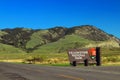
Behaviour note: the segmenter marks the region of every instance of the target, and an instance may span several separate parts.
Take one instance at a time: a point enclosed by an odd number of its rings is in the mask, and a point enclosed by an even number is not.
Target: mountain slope
[[[68,33],[72,33],[80,36],[87,39],[95,41],[103,41],[108,40],[112,37],[110,35],[103,31],[93,26],[88,25],[84,25],[82,26],[76,26],[72,28],[71,27],[68,31]]]
[[[0,54],[3,53],[9,53],[13,54],[14,53],[19,53],[17,54],[22,53],[26,53],[18,48],[16,48],[13,46],[0,43]]]
[[[35,50],[34,53],[47,53],[49,51],[51,53],[60,53],[65,51],[69,49],[75,48],[79,48],[84,47],[90,43],[95,43],[93,41],[85,39],[77,35],[71,34],[73,35],[67,35],[63,38],[59,39],[58,41],[46,44],[42,46],[38,47],[39,48]]]
[[[44,53],[47,49],[47,51],[56,52],[63,52],[67,50],[68,49],[73,48],[90,47],[94,47],[98,46],[103,47],[120,47],[120,40],[114,36],[107,33],[93,26],[89,25],[83,25],[81,26],[76,26],[71,28],[57,27],[52,28],[44,30],[35,30],[22,28],[8,29],[4,29],[0,31],[0,43],[13,46],[17,48],[19,48],[23,50],[28,52],[32,52],[32,51],[37,53],[38,52]]]

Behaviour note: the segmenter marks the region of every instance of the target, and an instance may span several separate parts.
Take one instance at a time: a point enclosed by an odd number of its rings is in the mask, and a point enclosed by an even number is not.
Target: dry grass
[[[14,59],[12,60],[0,60],[0,62],[15,62],[22,63],[23,61],[23,59]]]
[[[87,45],[84,47],[93,47],[100,46],[98,47],[103,47],[107,48],[105,47],[111,48],[115,47],[119,48],[120,47],[118,43],[116,41],[110,40],[108,41],[106,41],[102,42],[104,41],[100,42],[98,40],[98,42]]]

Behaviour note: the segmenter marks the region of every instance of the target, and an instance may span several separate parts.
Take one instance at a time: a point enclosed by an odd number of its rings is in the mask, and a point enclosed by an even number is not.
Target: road
[[[1,61],[0,66],[0,80],[120,80],[120,66],[102,67],[104,66],[95,67],[97,66],[83,67],[64,67],[48,66],[44,66],[28,64],[22,64],[6,63],[2,63]]]

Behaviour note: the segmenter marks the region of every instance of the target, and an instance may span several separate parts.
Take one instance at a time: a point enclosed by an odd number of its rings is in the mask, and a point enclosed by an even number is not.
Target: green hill
[[[90,25],[83,25],[81,26],[77,26],[69,28],[61,27],[56,27],[44,30],[38,30],[22,28],[8,29],[6,29],[0,30],[0,42],[2,45],[2,47],[4,43],[6,48],[6,53],[11,51],[12,52],[16,52],[16,49],[28,52],[38,53],[60,53],[64,52],[68,49],[75,48],[92,47],[97,47],[97,46],[101,47],[105,47],[109,48],[114,47],[120,47],[120,39],[115,37],[114,35],[109,34],[98,28]],[[10,48],[7,48],[7,46],[10,46]],[[4,51],[5,53],[4,49],[0,48]]]
[[[22,53],[26,53],[24,51],[19,49],[20,48],[16,48],[13,46],[8,45],[0,43],[0,55],[1,53],[10,54],[8,53],[12,54],[17,53],[17,54]]]
[[[55,42],[46,44],[42,46],[38,47],[38,49],[33,52],[36,53],[49,53],[47,52],[52,53],[60,53],[65,51],[69,49],[75,48],[79,48],[84,47],[90,43],[94,43],[94,42],[83,38],[77,35],[71,34],[73,35],[68,35],[62,38]]]

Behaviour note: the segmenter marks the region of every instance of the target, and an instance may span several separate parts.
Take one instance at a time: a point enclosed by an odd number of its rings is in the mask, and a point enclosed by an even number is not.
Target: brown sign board
[[[71,64],[72,64],[75,60],[76,64],[83,63],[86,61],[84,60],[88,60],[89,63],[97,63],[96,60],[96,48],[89,48],[87,49],[74,49],[68,50],[68,54],[69,60]]]

